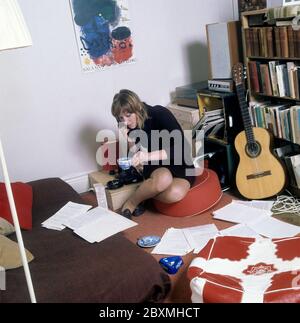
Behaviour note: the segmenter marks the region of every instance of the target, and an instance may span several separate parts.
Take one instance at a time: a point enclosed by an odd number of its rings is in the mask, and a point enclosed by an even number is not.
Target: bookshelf
[[[289,144],[293,147],[294,154],[299,154],[298,150],[300,143],[300,30],[294,30],[291,23],[293,18],[298,15],[297,6],[289,6],[289,8],[283,7],[264,9],[253,11],[244,12],[241,17],[244,58],[244,62],[246,67],[249,96],[249,107],[253,125],[257,127],[262,127],[268,129],[278,139],[277,142],[281,146]],[[293,193],[300,196],[300,189],[292,185]],[[287,167],[290,179],[292,170]],[[286,162],[285,158],[290,158],[284,155],[283,160]]]
[[[234,146],[234,139],[239,132],[243,130],[242,119],[237,97],[235,93],[228,93],[218,92],[207,89],[200,89],[197,94],[200,117],[200,121],[204,115],[221,109],[223,121],[221,130],[216,133],[211,132],[205,133],[204,144],[204,153],[212,155],[207,159],[209,168],[213,169],[218,175],[222,190],[235,187],[235,171],[237,166],[238,158]]]

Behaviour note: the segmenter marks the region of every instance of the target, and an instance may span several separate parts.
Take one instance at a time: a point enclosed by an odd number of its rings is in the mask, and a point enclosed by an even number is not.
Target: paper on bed
[[[129,228],[137,225],[137,223],[109,210],[105,209],[101,207],[97,207],[86,213],[86,220],[81,219],[80,223],[80,227],[73,231],[75,233],[91,243],[99,242],[117,233],[125,230]]]
[[[65,228],[65,224],[63,224],[71,219],[81,215],[87,212],[93,206],[82,204],[80,204],[72,202],[69,202],[64,206],[52,216],[42,223],[42,226],[47,228],[50,229],[58,230],[62,230]]]

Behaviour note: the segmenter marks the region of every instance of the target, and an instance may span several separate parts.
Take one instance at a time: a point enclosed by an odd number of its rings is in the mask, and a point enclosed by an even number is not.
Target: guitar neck
[[[249,112],[248,106],[245,99],[245,92],[244,87],[240,84],[236,85],[236,89],[243,120],[244,127],[248,144],[255,143],[255,141],[253,129]]]

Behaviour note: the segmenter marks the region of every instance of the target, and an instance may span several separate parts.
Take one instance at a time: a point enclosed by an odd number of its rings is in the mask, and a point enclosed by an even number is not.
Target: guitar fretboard
[[[248,144],[252,144],[256,142],[255,139],[253,130],[250,116],[248,106],[245,99],[245,91],[243,86],[241,85],[236,85],[236,89],[243,120],[244,126],[245,131]]]

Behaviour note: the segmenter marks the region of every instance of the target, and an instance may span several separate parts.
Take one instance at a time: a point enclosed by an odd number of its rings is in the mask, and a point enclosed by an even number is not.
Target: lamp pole
[[[30,297],[32,303],[36,303],[36,299],[33,287],[32,281],[28,264],[24,245],[22,237],[18,218],[15,204],[12,191],[6,164],[2,144],[0,138],[0,159],[4,178],[6,190],[9,202],[11,212],[13,220],[17,238],[21,257],[24,270]]]

